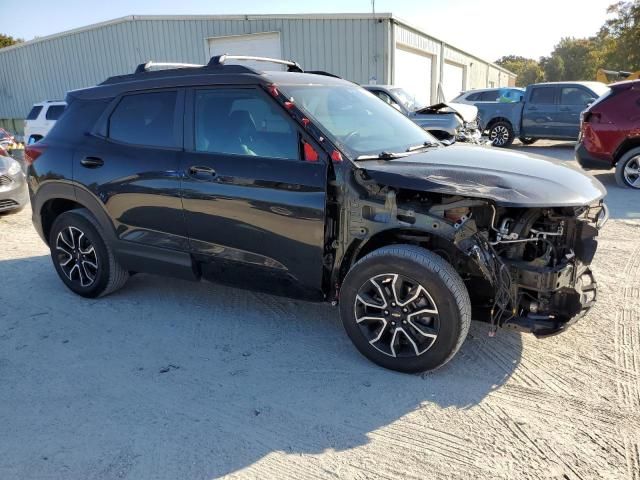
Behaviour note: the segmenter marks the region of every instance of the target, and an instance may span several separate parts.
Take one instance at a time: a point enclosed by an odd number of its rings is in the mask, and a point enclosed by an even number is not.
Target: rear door
[[[523,108],[521,133],[521,137],[549,138],[560,135],[560,120],[558,117],[557,95],[559,89],[554,86],[536,86],[531,88],[528,98]]]
[[[74,156],[73,175],[78,187],[86,190],[101,202],[114,223],[120,239],[146,245],[188,251],[188,245],[180,195],[179,154],[182,150],[182,140],[184,105],[184,93],[178,89],[168,89],[129,94],[116,98],[105,111],[93,135],[87,135]]]
[[[589,90],[579,85],[567,86],[560,89],[559,103],[558,110],[559,108],[560,135],[564,138],[573,140],[577,140],[579,134],[580,124],[580,115],[597,96]]]
[[[189,90],[186,116],[188,126],[185,135],[185,150],[179,167],[183,175],[183,203],[191,250],[203,263],[203,273],[219,281],[246,286],[250,282],[254,288],[277,292],[282,288],[289,288],[288,295],[298,295],[293,289],[300,285],[307,291],[319,296],[322,284],[327,174],[328,162],[321,157],[304,161],[301,146],[304,136],[295,123],[275,101],[259,87],[209,87]]]

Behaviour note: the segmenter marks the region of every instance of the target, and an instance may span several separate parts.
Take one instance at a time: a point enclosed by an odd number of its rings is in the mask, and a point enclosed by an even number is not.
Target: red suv
[[[584,168],[599,169],[608,169],[616,166],[615,178],[620,186],[640,189],[640,80],[633,80],[610,85],[610,91],[603,95],[583,112],[579,139],[576,149],[577,160]]]

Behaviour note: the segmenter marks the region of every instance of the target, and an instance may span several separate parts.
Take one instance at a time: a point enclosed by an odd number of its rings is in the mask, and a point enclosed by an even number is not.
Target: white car
[[[455,103],[460,103],[473,105],[477,102],[490,102],[513,103],[521,101],[521,100],[524,95],[524,89],[516,87],[504,87],[500,88],[482,89],[470,90],[462,93],[451,101]]]
[[[65,110],[67,104],[63,101],[47,101],[34,104],[25,121],[24,132],[24,140],[27,145],[33,144],[45,137]]]

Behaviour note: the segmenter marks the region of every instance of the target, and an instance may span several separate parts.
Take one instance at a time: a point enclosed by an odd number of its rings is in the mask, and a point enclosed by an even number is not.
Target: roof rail
[[[135,74],[146,72],[151,70],[155,67],[183,68],[199,68],[205,66],[200,64],[176,63],[157,62],[149,61],[148,62],[139,64],[136,69],[134,73]]]
[[[224,64],[227,60],[258,61],[286,65],[289,72],[298,72],[302,73],[303,71],[301,67],[297,62],[266,57],[233,55],[223,54],[224,55],[212,56],[207,66],[219,66]]]

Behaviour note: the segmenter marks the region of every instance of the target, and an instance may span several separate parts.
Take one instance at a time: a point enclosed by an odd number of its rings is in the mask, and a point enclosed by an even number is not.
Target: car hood
[[[368,173],[371,178],[380,184],[400,188],[492,200],[498,205],[510,207],[543,207],[580,206],[589,204],[606,196],[606,190],[600,182],[580,169],[575,163],[552,160],[546,157],[478,146],[453,145],[445,148],[436,148],[391,161],[375,160],[356,162],[357,166]]]
[[[3,174],[7,172],[9,168],[13,163],[14,159],[10,157],[2,155],[2,153],[0,153],[0,174]]]
[[[478,115],[478,109],[476,106],[457,103],[439,103],[416,111],[415,113],[420,114],[449,113],[453,113],[459,116],[464,122],[471,122],[475,121]]]

